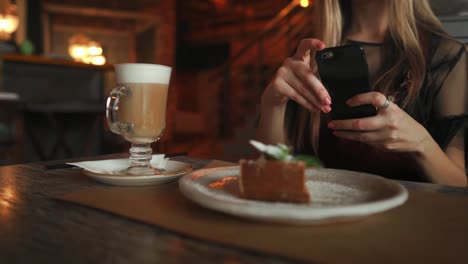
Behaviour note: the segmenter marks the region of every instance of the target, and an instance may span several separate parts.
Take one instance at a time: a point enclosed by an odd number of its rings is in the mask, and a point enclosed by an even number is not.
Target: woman
[[[465,47],[448,36],[431,10],[427,0],[320,0],[316,7],[318,21],[316,30],[318,39],[305,39],[301,41],[294,56],[285,60],[275,76],[262,95],[261,117],[257,133],[259,140],[268,143],[285,143],[293,146],[297,152],[318,155],[327,167],[364,171],[396,179],[430,182],[458,186],[467,186],[467,177],[465,173],[464,128],[468,122],[467,107],[467,57]],[[347,43],[358,43],[364,47],[369,65],[370,80],[374,91],[355,96],[346,103],[351,106],[373,104],[379,112],[374,117],[346,120],[329,120],[326,115],[333,107],[333,100],[317,76],[313,58],[315,52],[329,46],[338,46]]]

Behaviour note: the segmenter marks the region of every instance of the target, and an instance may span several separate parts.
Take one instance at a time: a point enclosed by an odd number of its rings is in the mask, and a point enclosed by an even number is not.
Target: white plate
[[[316,169],[312,168],[306,170],[307,184],[311,197],[311,202],[307,204],[300,204],[256,201],[242,198],[239,191],[239,166],[234,167],[207,169],[199,170],[184,176],[179,181],[180,190],[186,197],[204,207],[240,217],[279,223],[296,224],[317,224],[346,221],[357,219],[388,210],[404,203],[408,197],[408,192],[403,186],[396,182],[374,175],[350,171],[327,169]]]
[[[176,161],[168,160],[165,167],[165,172],[160,175],[149,175],[133,176],[114,174],[102,174],[89,171],[85,169],[83,170],[86,175],[100,182],[107,184],[121,186],[141,186],[161,184],[176,180],[181,176],[192,171],[192,166],[186,163]]]

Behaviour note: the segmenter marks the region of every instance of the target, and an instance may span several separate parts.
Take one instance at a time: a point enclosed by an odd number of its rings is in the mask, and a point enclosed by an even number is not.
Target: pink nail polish
[[[326,97],[324,101],[324,104],[329,105],[331,105],[331,99],[328,97]]]
[[[331,107],[329,106],[324,106],[323,108],[326,113],[329,113],[331,111]]]
[[[333,129],[335,128],[335,124],[333,122],[329,122],[328,124],[328,128]]]

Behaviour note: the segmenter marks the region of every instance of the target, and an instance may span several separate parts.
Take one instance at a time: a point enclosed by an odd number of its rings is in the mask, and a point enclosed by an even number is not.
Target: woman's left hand
[[[334,135],[340,138],[359,141],[387,151],[422,153],[424,150],[424,144],[431,136],[424,127],[395,104],[391,102],[385,107],[387,97],[381,93],[377,92],[369,92],[354,96],[346,102],[350,106],[355,106],[369,104],[375,106],[378,111],[376,116],[357,119],[341,120],[334,120],[328,123],[328,127],[333,130]]]

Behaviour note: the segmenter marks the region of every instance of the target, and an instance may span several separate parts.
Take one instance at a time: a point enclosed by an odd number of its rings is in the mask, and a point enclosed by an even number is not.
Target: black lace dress
[[[425,127],[444,151],[449,144],[454,145],[461,150],[465,149],[464,137],[464,128],[468,127],[468,105],[467,54],[466,47],[454,40],[435,36],[430,36],[427,42],[427,58],[426,73],[423,85],[416,99],[407,105],[404,110]],[[326,126],[327,115],[322,115],[323,122],[320,131],[319,151],[318,155],[326,167],[368,172],[394,179],[416,181],[428,181],[418,171],[415,164],[406,153],[386,152],[362,143],[336,138]],[[357,42],[365,48],[372,83],[381,68],[384,44],[367,43]],[[295,102],[289,101],[285,116],[286,134],[291,136],[299,107]],[[402,102],[405,97],[405,85],[395,89],[395,94],[387,94],[395,97],[395,103],[401,107]],[[304,145],[300,147],[298,152],[309,154],[314,154],[309,140],[305,141]]]

